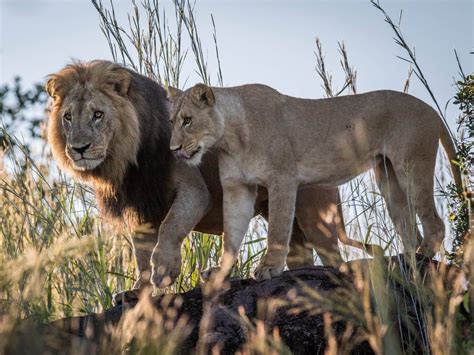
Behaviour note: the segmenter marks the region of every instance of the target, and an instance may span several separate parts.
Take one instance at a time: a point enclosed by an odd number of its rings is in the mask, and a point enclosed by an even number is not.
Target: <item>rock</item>
[[[279,335],[286,346],[295,354],[323,354],[326,346],[325,328],[322,315],[309,311],[294,312],[301,304],[301,296],[307,295],[308,290],[315,290],[329,297],[340,287],[349,287],[343,285],[353,285],[353,276],[351,272],[344,273],[332,268],[320,266],[285,271],[281,276],[261,282],[250,279],[241,280],[233,279],[226,282],[226,287],[211,299],[204,297],[201,286],[185,293],[154,297],[151,301],[157,310],[165,312],[171,303],[181,304],[174,318],[175,323],[181,316],[187,317],[187,337],[181,340],[180,353],[191,353],[200,345],[204,345],[208,349],[218,346],[222,353],[232,353],[239,349],[247,340],[248,330],[242,321],[239,312],[243,313],[252,322],[262,319],[270,335],[274,329],[278,329]],[[61,346],[81,346],[88,354],[98,349],[101,342],[108,336],[107,328],[118,324],[125,313],[136,308],[137,302],[112,307],[102,313],[85,316],[62,319],[47,325],[37,326],[35,330],[41,334],[48,334],[46,338],[56,340],[55,347],[61,349]],[[360,340],[352,350],[354,354],[364,354],[373,353],[368,343]],[[398,265],[403,258],[397,257],[381,258],[382,266],[377,266],[385,270],[388,264]],[[367,270],[374,262],[368,259],[347,263],[349,270],[356,264]],[[345,329],[345,323],[340,320],[331,325],[337,338],[341,336]],[[203,307],[210,309],[209,324],[205,330],[202,325]],[[12,352],[22,352],[21,344],[12,335]],[[52,348],[46,340],[37,347]],[[19,328],[15,333],[20,337],[26,331]],[[267,305],[272,302],[280,302],[278,307]],[[425,266],[430,262],[421,259],[421,264]],[[354,326],[353,334],[357,333],[357,326]],[[269,311],[265,312],[266,304]]]

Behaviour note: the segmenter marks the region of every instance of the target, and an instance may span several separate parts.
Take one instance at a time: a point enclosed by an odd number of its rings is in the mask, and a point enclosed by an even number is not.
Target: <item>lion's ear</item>
[[[215,101],[215,97],[213,92],[211,88],[208,86],[204,84],[196,84],[191,90],[191,96],[194,102],[201,106],[203,105],[212,106],[214,105]]]
[[[47,81],[45,85],[45,89],[49,96],[55,100],[60,97],[63,97],[65,92],[67,91],[66,84],[65,80],[59,75],[55,74],[51,74],[53,75],[49,75],[49,79]]]
[[[128,92],[130,84],[131,78],[129,71],[127,69],[120,67],[115,67],[108,72],[105,80],[105,84],[112,89],[122,96],[126,96]]]
[[[173,86],[169,86],[166,88],[167,94],[167,98],[171,103],[175,102],[178,97],[182,94],[183,94],[183,91],[177,88],[171,87]]]
[[[55,84],[54,86],[55,78],[50,76],[45,85],[45,89],[47,93],[50,97],[54,99],[55,95]]]

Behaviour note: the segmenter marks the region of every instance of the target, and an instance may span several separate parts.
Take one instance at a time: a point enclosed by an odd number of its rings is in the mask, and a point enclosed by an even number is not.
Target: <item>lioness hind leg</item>
[[[407,193],[401,187],[394,170],[392,163],[387,158],[383,158],[374,165],[375,178],[380,191],[385,201],[388,212],[397,232],[402,240],[403,245],[405,250],[415,251],[421,242],[422,238],[419,230],[416,225],[415,210],[411,210]]]
[[[430,258],[434,256],[438,250],[444,238],[445,229],[444,224],[436,209],[434,198],[434,174],[436,151],[437,150],[433,149],[432,155],[413,164],[408,164],[404,166],[401,164],[394,165],[394,171],[402,189],[409,192],[408,195],[412,197],[415,210],[419,217],[423,228],[424,236],[421,244],[416,251]]]

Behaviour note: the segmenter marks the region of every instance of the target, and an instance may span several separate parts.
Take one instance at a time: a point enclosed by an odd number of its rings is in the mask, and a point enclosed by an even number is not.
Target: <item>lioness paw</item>
[[[271,278],[279,276],[283,272],[284,266],[285,265],[270,265],[262,264],[257,267],[254,273],[254,276],[255,280],[260,281],[271,279]]]

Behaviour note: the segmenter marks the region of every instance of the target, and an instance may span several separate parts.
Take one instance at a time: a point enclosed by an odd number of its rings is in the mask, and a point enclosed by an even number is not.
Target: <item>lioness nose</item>
[[[90,143],[81,147],[71,147],[73,150],[82,155],[91,145]]]
[[[177,151],[181,149],[182,147],[182,145],[176,146],[178,145],[173,145],[175,146],[170,146],[170,150],[173,151]]]

